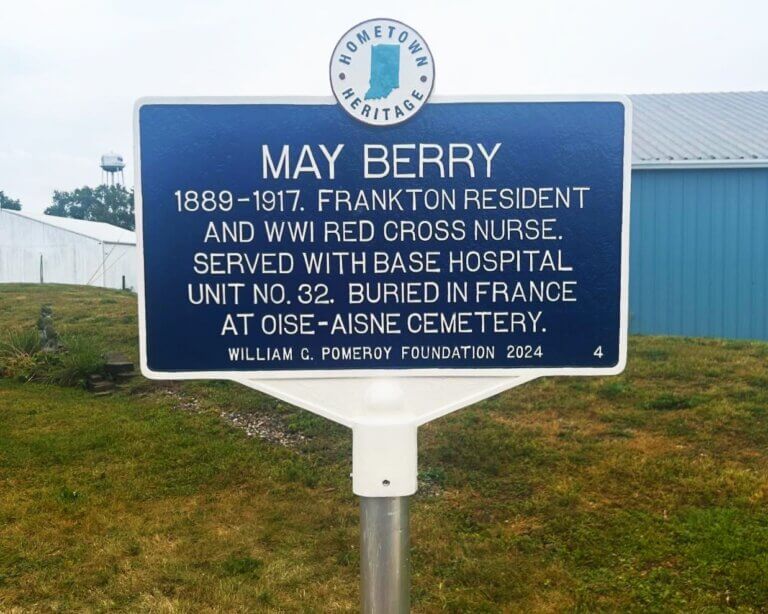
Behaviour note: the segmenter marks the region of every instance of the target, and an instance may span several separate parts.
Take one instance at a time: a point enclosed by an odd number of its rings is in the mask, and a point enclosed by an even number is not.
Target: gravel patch
[[[249,437],[256,437],[270,443],[294,449],[298,448],[307,440],[306,436],[289,430],[279,416],[272,413],[247,412],[238,412],[218,410],[220,417],[231,426],[241,430]],[[167,396],[172,397],[178,409],[193,413],[203,412],[198,399],[182,394],[175,390],[165,390],[164,392]]]
[[[220,412],[221,417],[231,425],[242,430],[250,437],[258,437],[268,442],[291,448],[298,448],[307,438],[299,433],[288,431],[280,419],[274,415],[256,413]]]

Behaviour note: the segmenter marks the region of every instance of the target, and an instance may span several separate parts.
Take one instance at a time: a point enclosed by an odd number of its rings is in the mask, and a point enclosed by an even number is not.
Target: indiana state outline
[[[400,44],[379,44],[371,46],[371,62],[369,88],[364,97],[367,100],[372,100],[385,98],[395,89],[399,87]]]

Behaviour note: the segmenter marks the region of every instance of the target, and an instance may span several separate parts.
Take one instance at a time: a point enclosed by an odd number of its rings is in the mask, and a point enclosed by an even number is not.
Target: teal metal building
[[[634,114],[630,269],[630,331],[634,333],[735,338],[768,340],[768,92],[652,95],[632,96]]]

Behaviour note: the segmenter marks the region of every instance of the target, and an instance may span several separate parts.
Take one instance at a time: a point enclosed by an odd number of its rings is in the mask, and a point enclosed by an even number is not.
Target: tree
[[[104,222],[130,230],[134,230],[135,226],[134,211],[134,192],[120,185],[111,186],[101,185],[94,188],[86,186],[74,190],[70,192],[54,190],[53,199],[53,204],[45,210],[46,214],[90,221]]]
[[[23,208],[19,200],[13,199],[8,196],[2,191],[0,191],[0,209],[14,210],[19,211]]]

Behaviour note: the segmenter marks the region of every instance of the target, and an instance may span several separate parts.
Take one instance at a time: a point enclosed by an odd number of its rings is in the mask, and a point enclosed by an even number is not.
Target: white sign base
[[[235,381],[305,409],[351,428],[353,433],[353,492],[364,497],[399,497],[413,495],[417,489],[417,430],[420,425],[504,391],[531,381],[535,376],[520,377],[378,378],[270,380],[242,378]]]

